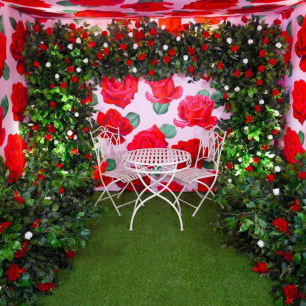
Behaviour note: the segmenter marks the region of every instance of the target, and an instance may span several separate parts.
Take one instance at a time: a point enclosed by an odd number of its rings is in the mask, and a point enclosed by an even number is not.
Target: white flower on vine
[[[67,132],[68,136],[74,135],[73,134],[73,130],[72,132],[71,130]]]
[[[103,47],[106,48],[108,48],[108,43],[106,41],[104,44],[103,42]]]
[[[128,53],[124,52],[123,54],[126,58],[128,55]]]
[[[268,92],[266,89],[264,92],[265,95],[269,93]]]
[[[77,112],[75,112],[75,117],[79,117],[79,113]]]
[[[137,68],[135,67],[133,67],[132,71],[133,73],[137,73]]]
[[[94,36],[98,36],[99,34],[98,30],[97,32],[96,30],[94,33]]]
[[[79,66],[77,69],[76,67],[76,72],[79,73],[81,72],[81,68]]]
[[[228,183],[232,184],[230,183],[232,183],[232,179],[229,178],[228,181]]]
[[[248,44],[253,44],[253,40],[251,39],[249,39],[248,42]]]
[[[72,50],[73,49],[73,45],[71,44],[70,44],[66,47],[68,47],[68,49]]]
[[[260,101],[259,99],[259,104],[263,105],[264,104],[264,100],[262,98]]]
[[[281,170],[280,166],[277,166],[274,168],[275,172],[280,172]]]
[[[240,90],[240,87],[238,85],[234,90],[237,92],[241,91]]]
[[[58,140],[54,140],[54,144],[57,145],[59,143]]]
[[[29,231],[25,233],[25,239],[29,240],[33,237],[33,233]]]
[[[49,67],[47,68],[51,67],[51,63],[49,62],[47,62],[46,65],[46,67]]]
[[[272,135],[268,135],[267,139],[268,138],[270,140],[274,139],[273,138],[273,136]]]
[[[176,38],[176,41],[180,41],[181,39],[180,35],[179,37],[178,35]]]
[[[273,188],[273,194],[275,195],[279,195],[280,193],[280,189],[279,188],[275,188],[274,190]]]
[[[163,50],[166,50],[164,51],[168,50],[168,45],[163,45]]]
[[[256,155],[261,156],[261,152],[259,151],[257,151]]]
[[[265,245],[264,241],[260,240],[258,240],[257,245],[261,248],[263,248]]]
[[[138,49],[138,44],[136,43],[133,44],[133,49],[136,49],[134,50]]]
[[[243,58],[243,63],[246,64],[248,63],[248,59],[246,57],[244,60]]]
[[[250,127],[246,126],[245,125],[244,130],[248,130],[249,128]]]
[[[276,44],[277,49],[278,48],[282,48],[282,44],[279,42],[277,43]]]
[[[55,74],[55,79],[58,79],[60,77],[59,74]]]
[[[228,44],[231,44],[232,42],[232,38],[230,37],[229,36],[226,40]]]
[[[73,139],[76,140],[77,140],[78,136],[76,135],[74,135]]]
[[[161,27],[162,30],[165,30],[166,28],[165,24],[164,26],[163,24]]]
[[[229,86],[227,85],[225,85],[224,88],[225,91],[228,91],[229,90]]]
[[[81,38],[77,38],[76,41],[76,43],[80,44],[81,42]]]
[[[238,160],[240,163],[243,161],[241,157],[239,157]]]
[[[257,30],[260,31],[262,30],[262,26],[260,25],[258,25]]]
[[[133,37],[133,32],[129,32],[128,35],[129,37]]]
[[[188,55],[184,55],[183,57],[184,61],[187,61],[188,59]]]
[[[280,115],[279,111],[275,110],[274,109],[274,114],[275,116],[279,116]]]

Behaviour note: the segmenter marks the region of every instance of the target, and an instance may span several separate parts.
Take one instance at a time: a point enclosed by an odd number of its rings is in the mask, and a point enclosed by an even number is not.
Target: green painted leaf
[[[176,127],[172,125],[168,124],[163,124],[159,129],[165,136],[166,138],[170,139],[175,137],[177,133]]]
[[[302,26],[304,18],[304,16],[303,15],[299,15],[297,18],[297,22],[299,26]]]
[[[17,24],[16,20],[12,17],[9,17],[10,23],[13,29],[16,30]]]
[[[259,21],[260,21],[266,17],[266,15],[260,15],[256,17],[260,18],[259,19]]]
[[[96,94],[92,94],[92,103],[89,105],[94,106],[98,104],[98,98]]]
[[[0,19],[0,32],[2,32],[2,34],[6,35],[5,27],[4,24],[3,20],[3,16],[1,14]]]
[[[304,133],[300,130],[298,133],[298,135],[300,139],[302,146],[304,143],[304,138],[305,140]]]
[[[124,117],[129,119],[130,123],[133,127],[135,129],[137,128],[140,123],[140,117],[137,113],[131,112],[130,112]]]
[[[8,111],[9,105],[7,95],[5,95],[1,101],[1,104],[0,105],[3,109],[3,117],[4,119]]]
[[[157,115],[161,115],[167,113],[170,103],[162,104],[160,104],[156,102],[157,103],[153,103],[153,109]]]
[[[89,29],[89,33],[93,34],[96,30],[97,31],[100,33],[102,32],[102,29],[98,26],[96,25],[94,26]]]
[[[210,92],[206,89],[204,89],[202,90],[198,92],[197,91],[197,95],[201,95],[209,97],[210,96]]]
[[[287,32],[290,37],[293,37],[292,30],[292,21],[290,21],[287,26],[286,29]]]
[[[79,24],[78,25],[84,21],[83,19],[74,19],[75,23]],[[77,11],[76,10],[76,12],[77,12]]]
[[[62,10],[63,12],[72,13],[74,14],[75,13],[79,11],[77,10]]]
[[[218,108],[220,105],[218,104],[222,98],[223,97],[221,92],[219,91],[215,92],[211,95],[210,99],[211,98],[215,103],[214,108]]]
[[[106,163],[108,163],[108,168],[107,166],[106,171],[110,171],[115,169],[116,167],[116,163],[114,159],[108,159],[107,158]]]
[[[8,66],[6,62],[4,63],[5,69],[3,71],[3,76],[5,80],[9,80],[10,75],[10,71]]]
[[[289,70],[288,75],[288,77],[291,77],[292,76],[292,72],[293,68],[290,60],[288,70]]]
[[[77,6],[74,4],[70,3],[70,1],[60,1],[56,3],[56,4],[67,7],[72,6]]]

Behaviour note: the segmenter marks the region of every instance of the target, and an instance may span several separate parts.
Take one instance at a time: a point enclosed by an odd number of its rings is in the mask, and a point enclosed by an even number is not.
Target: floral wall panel
[[[0,155],[4,157],[6,165],[12,172],[12,179],[18,176],[22,171],[24,163],[24,155],[23,150],[26,146],[25,142],[19,134],[19,128],[18,123],[24,119],[23,115],[27,102],[27,90],[25,87],[23,59],[22,52],[25,39],[25,33],[26,22],[33,19],[26,15],[22,14],[6,5],[0,5],[0,94]]]

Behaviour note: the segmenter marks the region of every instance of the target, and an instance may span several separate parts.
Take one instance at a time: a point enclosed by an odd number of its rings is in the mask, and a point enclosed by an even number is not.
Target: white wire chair
[[[215,195],[213,191],[214,186],[217,180],[221,153],[223,149],[226,133],[217,126],[208,129],[201,128],[201,132],[199,149],[196,161],[194,167],[189,168],[181,171],[175,174],[175,178],[185,183],[182,190],[177,198],[182,202],[196,209],[195,210],[192,216],[194,217],[205,200],[206,199],[212,199],[209,197],[210,193],[213,197]],[[188,202],[181,199],[181,196],[183,192],[188,184],[192,186],[201,199],[201,200],[198,206],[194,206]],[[197,168],[198,163],[204,160],[212,164],[213,169]],[[194,182],[203,186],[206,187],[207,191],[205,195],[202,195],[195,186],[192,185]],[[210,178],[211,183],[205,183],[200,180]]]
[[[138,193],[133,183],[134,180],[139,179],[139,177],[136,172],[128,170],[122,168],[122,159],[124,151],[120,139],[120,131],[119,127],[115,128],[111,126],[105,125],[107,126],[101,126],[97,129],[90,133],[96,154],[99,172],[102,184],[104,189],[98,200],[96,201],[95,206],[100,202],[107,199],[110,199],[118,214],[120,216],[119,208],[120,208],[131,203],[136,202],[136,199],[121,205],[116,205],[113,199],[116,195],[118,199],[128,185],[131,184],[138,198]],[[117,165],[116,169],[109,171],[101,173],[101,165],[108,159],[114,159]],[[113,184],[120,181],[126,184],[125,185],[120,192],[113,195],[110,195],[108,188]],[[102,176],[112,178],[112,181],[106,185]],[[103,197],[106,192],[107,196],[103,198]]]

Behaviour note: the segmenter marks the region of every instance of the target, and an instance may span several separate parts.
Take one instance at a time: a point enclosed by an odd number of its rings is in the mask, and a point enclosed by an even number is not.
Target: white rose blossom
[[[256,154],[259,156],[261,156],[261,152],[259,151],[258,150]]]
[[[264,92],[265,95],[269,93],[268,92],[266,89]]]
[[[232,179],[228,179],[228,183],[232,184],[230,183],[232,183]]]
[[[248,42],[248,44],[253,44],[253,40],[251,39],[249,39]]]
[[[46,67],[51,67],[51,63],[49,62],[47,62],[46,65]]]
[[[161,27],[162,30],[165,30],[166,28],[165,24],[164,26],[163,24]]]
[[[179,37],[178,35],[176,38],[176,41],[180,41],[181,39],[180,35]]]
[[[260,25],[258,25],[257,30],[260,31],[262,30],[262,26]]]
[[[76,41],[76,43],[80,44],[81,42],[81,38],[77,38]]]
[[[133,49],[136,49],[134,50],[138,49],[138,44],[136,43],[133,44]]]
[[[258,240],[257,245],[261,248],[263,248],[265,245],[264,241],[260,240]]]
[[[278,48],[282,48],[282,44],[279,42],[277,43],[276,44],[277,49]]]
[[[123,54],[126,58],[128,55],[128,53],[124,52]]]
[[[133,37],[133,32],[129,32],[128,35],[129,37]]]
[[[55,74],[55,78],[58,79],[60,77],[59,74]]]
[[[132,69],[133,73],[137,73],[137,68],[135,67]]]
[[[240,163],[243,161],[241,157],[239,157],[238,160]]]
[[[106,48],[108,48],[108,43],[106,41],[104,44],[103,42],[103,47]]]
[[[77,140],[78,136],[76,135],[74,135],[73,139],[76,140]]]
[[[25,233],[25,239],[29,240],[33,237],[33,233],[29,231]]]
[[[76,72],[79,73],[81,72],[81,68],[79,66],[77,69],[76,67]]]
[[[260,101],[259,99],[259,104],[263,105],[264,104],[264,100],[262,98]]]
[[[281,170],[280,166],[277,166],[274,168],[275,172],[280,172]]]
[[[273,136],[272,135],[268,135],[267,139],[268,138],[270,140],[274,139],[273,138]]]
[[[215,63],[212,63],[211,67],[214,67],[215,65]]]
[[[240,90],[240,87],[238,85],[234,90],[237,92],[241,91]]]
[[[246,57],[244,60],[243,58],[243,63],[246,64],[248,63],[248,59]]]
[[[48,197],[43,198],[46,200],[50,200],[52,198],[50,196]]]
[[[68,131],[67,134],[69,136],[73,135],[73,132],[72,131]]]
[[[168,46],[167,45],[163,45],[163,50],[166,50],[164,51],[168,50]]]
[[[225,85],[224,88],[225,91],[228,91],[229,90],[229,86],[227,85]]]
[[[77,112],[75,112],[75,117],[79,117],[79,113]]]
[[[183,57],[184,61],[187,61],[188,59],[188,55],[184,55]]]
[[[279,188],[275,188],[274,190],[273,188],[273,194],[275,195],[279,195],[280,193],[280,189]]]
[[[279,116],[281,114],[276,110],[274,110],[274,112],[275,116]]]
[[[88,63],[88,58],[86,58],[82,61],[85,63]]]
[[[68,47],[68,49],[72,50],[73,49],[73,45],[71,44],[70,44],[66,47]]]
[[[244,130],[248,130],[249,128],[250,127],[246,126],[245,125]]]
[[[232,42],[232,38],[230,37],[229,36],[226,40],[228,44],[231,44]]]
[[[98,36],[99,34],[98,30],[97,32],[96,30],[94,33],[94,36]]]
[[[58,140],[55,140],[54,143],[56,145],[59,143]]]

